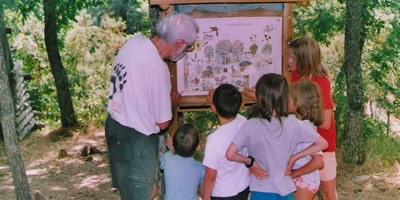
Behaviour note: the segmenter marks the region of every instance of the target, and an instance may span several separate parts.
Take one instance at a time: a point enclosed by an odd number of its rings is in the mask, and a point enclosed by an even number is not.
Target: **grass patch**
[[[365,118],[365,132],[366,144],[367,162],[371,162],[372,165],[384,167],[385,168],[391,166],[395,163],[400,161],[400,145],[399,138],[395,136],[386,134],[385,124],[380,121],[373,119],[369,118]]]

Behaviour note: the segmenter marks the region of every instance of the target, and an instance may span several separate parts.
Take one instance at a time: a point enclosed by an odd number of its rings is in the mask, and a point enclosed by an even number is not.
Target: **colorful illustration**
[[[266,73],[282,73],[282,17],[233,17],[231,18],[210,18],[196,19],[199,25],[200,29],[193,51],[189,53],[177,63],[178,81],[178,90],[183,96],[194,95],[207,95],[209,90],[216,88],[221,84],[225,83],[229,83],[236,86],[241,90],[254,87],[259,77]]]

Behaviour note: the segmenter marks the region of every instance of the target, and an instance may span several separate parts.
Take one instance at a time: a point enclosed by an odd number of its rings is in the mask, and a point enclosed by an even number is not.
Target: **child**
[[[285,174],[287,170],[291,170],[296,160],[300,158],[322,150],[327,147],[326,141],[315,131],[306,126],[293,115],[289,115],[288,110],[288,85],[286,79],[282,75],[274,74],[264,74],[258,81],[256,85],[256,92],[257,102],[249,114],[250,119],[243,125],[230,145],[226,153],[226,159],[242,163],[251,168],[257,163],[262,168],[269,172],[269,178],[259,179],[254,176],[250,177],[251,200],[266,199],[294,199],[294,193],[296,188],[291,177]],[[303,151],[293,155],[296,145],[302,142],[315,143]],[[250,155],[247,157],[239,153],[238,149],[247,147]]]
[[[178,128],[173,137],[173,142],[168,141],[169,151],[162,155],[161,159],[160,169],[164,170],[166,190],[165,200],[198,200],[198,189],[202,192],[203,179],[205,171],[205,168],[193,158],[194,153],[198,147],[199,143],[199,134],[196,128],[190,124],[185,124]]]
[[[242,105],[242,98],[240,93],[237,88],[229,84],[222,84],[214,91],[210,91],[209,98],[211,104],[211,108],[218,116],[220,127],[208,136],[205,151],[205,155],[203,161],[203,165],[206,166],[206,170],[204,184],[204,200],[214,199],[235,200],[247,200],[249,192],[249,171],[244,165],[234,162],[228,161],[225,156],[226,151],[236,134],[239,128],[247,121],[246,118],[239,114],[238,113]],[[241,149],[242,154],[248,155],[246,149]]]
[[[337,200],[336,183],[336,173],[337,169],[336,154],[336,131],[333,111],[334,107],[332,97],[330,80],[326,69],[322,65],[322,61],[320,48],[317,42],[313,39],[309,37],[304,37],[292,41],[289,45],[288,65],[290,70],[292,71],[292,82],[308,79],[310,80],[319,86],[321,93],[323,105],[323,121],[322,125],[318,126],[317,132],[326,139],[329,145],[327,149],[323,151],[324,164],[324,168],[320,171],[321,187],[324,200]]]
[[[307,80],[305,81],[297,82],[290,85],[290,90],[289,111],[295,114],[299,120],[303,120],[304,124],[316,131],[318,126],[322,124],[323,120],[322,115],[322,104],[319,89],[317,85]],[[319,169],[324,166],[322,152],[319,152],[310,156],[303,157],[296,162],[292,171],[291,175],[295,182],[296,188],[295,198],[298,200],[312,200],[318,190],[320,184]],[[311,143],[299,143],[294,151],[297,153],[312,145]]]

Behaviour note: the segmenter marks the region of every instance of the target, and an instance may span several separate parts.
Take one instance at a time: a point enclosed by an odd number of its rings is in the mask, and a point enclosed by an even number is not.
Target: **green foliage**
[[[77,116],[79,121],[84,124],[88,123],[101,124],[107,114],[106,108],[109,83],[110,69],[115,55],[127,39],[124,32],[125,24],[120,21],[116,21],[108,16],[104,16],[101,22],[100,27],[93,25],[93,18],[83,11],[76,19],[69,31],[61,34],[65,35],[65,49],[61,49],[61,54],[65,68],[69,77],[71,93]],[[16,60],[22,60],[24,67],[24,72],[32,74],[33,78],[29,83],[27,87],[33,91],[30,94],[30,98],[33,109],[40,112],[39,121],[43,121],[55,125],[59,124],[60,116],[53,76],[51,74],[44,43],[43,24],[34,17],[29,17],[23,24],[21,19],[16,15],[9,11],[8,16],[13,17],[12,21],[17,22],[22,25],[17,28],[18,32],[11,37],[11,43],[14,50],[13,54]]]
[[[400,116],[399,98],[400,74],[397,65],[399,64],[400,34],[399,20],[400,12],[400,1],[386,0],[373,0],[371,1],[364,1],[365,5],[364,21],[366,24],[366,39],[363,53],[362,70],[362,74],[365,90],[366,99],[376,100],[380,107],[389,110],[396,116]],[[343,34],[345,18],[345,6],[344,1],[329,0],[323,2],[319,1],[313,2],[307,7],[295,6],[295,37],[310,35],[323,44],[331,44],[330,49],[334,45],[335,51],[326,52],[323,54],[324,60],[333,74],[332,79],[334,95],[334,101],[336,105],[335,117],[339,133],[344,133],[344,123],[346,123],[347,96],[346,92],[345,77],[339,73],[344,54],[343,45],[343,41],[338,40],[338,35]]]
[[[384,167],[392,166],[396,162],[400,162],[400,142],[397,137],[397,139],[386,134],[385,133],[385,126],[382,122],[369,118],[365,118],[365,131],[364,133],[366,137],[366,145],[367,157],[371,160],[378,159],[383,162]]]
[[[75,109],[79,122],[86,123],[102,124],[107,114],[107,98],[109,86],[110,69],[117,52],[125,42],[127,38],[125,34],[126,26],[124,22],[111,18],[109,6],[113,1],[108,2],[95,0],[77,0],[69,1],[64,0],[56,2],[58,22],[60,29],[58,35],[60,39],[60,53],[69,78],[71,93]],[[60,116],[53,76],[51,74],[44,42],[42,11],[43,1],[29,0],[15,1],[19,8],[18,13],[6,9],[7,23],[12,30],[10,41],[12,46],[14,59],[23,61],[24,73],[31,73],[33,77],[27,87],[30,91],[30,98],[33,109],[40,113],[38,120],[57,126],[60,120]],[[120,5],[132,12],[136,12],[140,15],[130,15],[128,20],[133,20],[133,24],[140,25],[141,33],[150,33],[150,21],[148,17],[147,1],[123,1],[130,6]],[[82,8],[91,8],[90,12],[83,11],[79,16],[75,17]],[[12,3],[7,7],[12,9]],[[86,13],[93,13],[95,17]]]
[[[294,17],[295,22],[294,25],[294,36],[298,37],[311,34],[317,41],[330,45],[331,39],[339,33],[344,33],[345,11],[345,4],[340,3],[336,0],[327,0],[322,2],[320,1],[312,1],[310,6],[305,7],[295,6]]]
[[[56,93],[55,90],[54,80],[51,74],[44,42],[44,25],[38,21],[36,17],[29,17],[23,24],[21,18],[13,12],[9,11],[7,13],[10,18],[9,20],[21,25],[16,28],[13,28],[14,32],[10,38],[10,43],[12,47],[13,51],[14,60],[18,60],[22,61],[24,67],[23,69],[24,73],[28,73],[32,74],[33,79],[28,82],[27,88],[31,89],[30,95],[31,105],[34,110],[40,112],[39,120],[50,119],[57,121],[60,119]]]
[[[343,71],[341,71],[338,75],[336,79],[335,86],[335,90],[333,90],[333,100],[336,104],[334,113],[336,129],[337,133],[338,141],[338,146],[343,143],[343,139],[345,139],[346,138],[345,133],[345,126],[348,108],[348,99],[346,93],[346,88],[345,75]]]
[[[90,9],[88,12],[94,16],[98,16],[97,21],[99,22],[102,16],[107,15],[111,16],[116,19],[121,20],[125,22],[127,26],[125,32],[128,34],[140,33],[149,37],[150,33],[151,23],[149,15],[148,1],[144,0],[131,1],[125,0],[107,0],[104,6],[99,6],[94,9]]]
[[[76,18],[77,22],[73,24],[73,28],[66,34],[65,42],[66,52],[64,56],[65,62],[69,64],[67,69],[69,75],[72,94],[79,122],[90,122],[101,125],[107,114],[107,100],[109,85],[109,78],[111,75],[111,67],[115,56],[126,40],[124,30],[126,24],[120,21],[116,21],[108,16],[104,16],[101,22],[101,27],[94,26],[92,17],[84,11]]]
[[[382,107],[388,110],[393,113],[398,117],[400,117],[400,72],[398,68],[400,53],[400,31],[399,18],[396,19],[391,22],[392,29],[385,38],[384,42],[378,43],[372,51],[371,56],[371,65],[375,67],[370,71],[371,83],[375,85],[375,92],[380,95],[376,95],[376,99],[380,105]]]
[[[17,5],[16,5],[15,1],[5,0],[0,0],[0,10],[3,10],[4,12],[5,7],[13,9],[16,8]]]
[[[33,16],[39,19],[43,17],[42,1],[38,0],[16,0],[16,2],[18,6],[19,11],[24,21],[28,19]]]
[[[183,118],[185,123],[190,123],[192,124],[199,130],[201,137],[205,137],[209,135],[218,125],[219,124],[217,115],[211,111],[203,111],[201,112],[184,112],[183,114]]]
[[[99,0],[57,0],[56,5],[56,12],[58,27],[60,29],[65,28],[69,26],[69,24],[82,9],[96,7],[104,4],[104,2]],[[37,18],[44,22],[43,15],[43,0],[17,0],[18,7],[24,20],[28,19],[32,14]]]
[[[137,1],[128,1],[132,4],[134,5],[129,5],[128,10],[126,24],[127,22],[127,33],[129,34],[138,33],[142,33],[143,35],[150,36],[151,22],[148,12],[148,6],[147,1],[143,0],[139,0]]]

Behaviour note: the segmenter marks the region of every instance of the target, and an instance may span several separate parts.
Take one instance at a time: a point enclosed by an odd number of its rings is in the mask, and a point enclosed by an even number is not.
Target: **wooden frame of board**
[[[190,13],[185,13],[195,18],[212,18],[235,17],[254,17],[277,16],[282,17],[282,74],[289,79],[291,78],[287,66],[287,60],[288,42],[292,40],[293,30],[293,11],[294,3],[300,4],[302,6],[306,6],[310,2],[307,0],[224,0],[226,1],[218,0],[149,0],[150,5],[158,5],[163,11],[163,16],[175,12],[175,5],[198,4],[210,4],[217,3],[232,4],[265,3],[283,3],[283,11],[271,11],[263,9],[250,10],[246,10],[234,12],[209,12],[196,10]],[[178,119],[179,113],[190,111],[200,111],[209,110],[210,106],[206,95],[200,95],[198,96],[183,96],[175,113],[174,120],[171,126],[172,131],[177,129],[178,125]],[[172,90],[177,92],[177,72],[176,63],[170,62],[167,64],[169,65],[171,74]],[[254,103],[253,100],[243,96],[244,105],[250,105]]]

